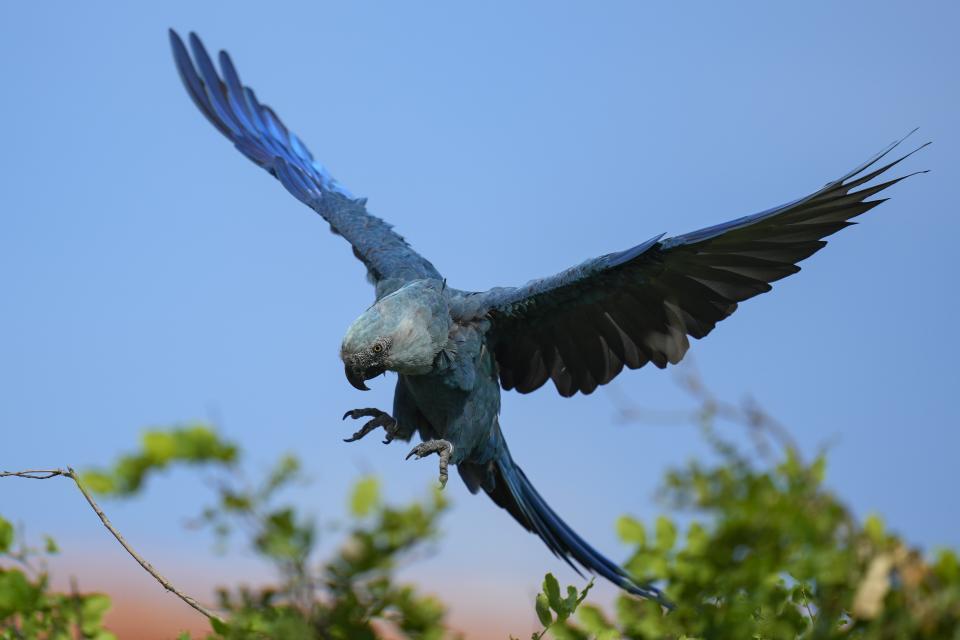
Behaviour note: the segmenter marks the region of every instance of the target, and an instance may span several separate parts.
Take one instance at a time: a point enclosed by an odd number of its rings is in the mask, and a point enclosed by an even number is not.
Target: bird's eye
[[[372,349],[374,353],[381,353],[383,350],[383,346],[381,343],[377,343],[373,345]]]

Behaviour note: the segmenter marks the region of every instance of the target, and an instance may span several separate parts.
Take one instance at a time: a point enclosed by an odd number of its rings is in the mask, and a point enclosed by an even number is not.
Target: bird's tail
[[[638,583],[622,568],[604,556],[585,541],[555,513],[533,486],[525,474],[513,460],[502,436],[498,433],[499,454],[489,465],[479,466],[462,463],[457,467],[469,489],[476,493],[481,487],[498,506],[505,509],[524,527],[538,536],[554,554],[568,563],[578,574],[583,575],[577,565],[608,580],[629,593],[655,601],[668,608],[674,607],[660,590],[648,584]]]

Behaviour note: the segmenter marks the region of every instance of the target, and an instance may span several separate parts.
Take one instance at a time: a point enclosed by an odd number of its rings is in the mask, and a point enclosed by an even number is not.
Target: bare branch
[[[19,477],[29,479],[47,479],[58,476],[65,476],[69,475],[68,472],[61,469],[55,469],[53,470],[28,470],[12,472],[13,471],[4,471],[0,472],[0,477]]]
[[[77,473],[70,466],[65,469],[10,471],[0,471],[0,477],[16,477],[28,479],[47,479],[60,476],[72,479],[77,487],[93,510],[106,528],[127,552],[147,572],[168,591],[175,595],[191,607],[211,620],[222,621],[220,617],[212,611],[201,604],[195,599],[179,590],[131,547],[120,533],[112,524],[106,515],[82,483]]]
[[[680,424],[700,421],[705,418],[717,418],[746,427],[747,432],[760,456],[771,462],[778,462],[771,443],[783,451],[791,453],[798,461],[802,461],[800,448],[788,429],[766,412],[753,400],[748,398],[740,406],[719,400],[705,385],[695,368],[690,363],[678,377],[679,386],[700,404],[696,411],[659,411],[641,407],[624,395],[619,388],[611,386],[610,395],[617,409],[617,421],[624,423]]]

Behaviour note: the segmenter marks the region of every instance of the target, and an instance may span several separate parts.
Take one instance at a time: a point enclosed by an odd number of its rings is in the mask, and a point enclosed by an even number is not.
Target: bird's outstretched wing
[[[193,101],[206,118],[247,157],[279,179],[289,192],[320,214],[337,234],[342,235],[352,245],[354,253],[366,266],[380,297],[410,280],[426,278],[440,279],[440,275],[431,263],[418,254],[384,221],[366,212],[365,199],[356,199],[319,164],[297,136],[286,128],[270,107],[261,104],[251,88],[243,86],[228,54],[224,50],[219,53],[220,75],[216,70],[200,39],[192,32],[189,38],[193,61],[177,33],[170,30],[170,40],[179,74]]]
[[[485,315],[492,321],[491,344],[499,365],[502,387],[525,393],[534,391],[551,378],[562,396],[587,393],[612,380],[625,366],[634,370],[650,362],[661,368],[680,361],[689,347],[688,337],[701,338],[737,309],[738,303],[771,289],[770,283],[801,270],[796,264],[825,246],[824,238],[853,223],[849,221],[884,201],[867,199],[908,176],[899,177],[871,186],[863,187],[911,154],[874,169],[874,166],[903,140],[896,142],[864,164],[811,195],[766,211],[664,240],[656,237],[625,251],[601,256],[555,275],[515,288],[499,288],[467,295],[458,312],[463,318]]]

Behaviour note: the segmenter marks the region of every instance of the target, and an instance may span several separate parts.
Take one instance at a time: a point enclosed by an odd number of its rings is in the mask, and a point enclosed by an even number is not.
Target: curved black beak
[[[364,372],[352,369],[349,364],[345,364],[345,376],[352,386],[357,389],[363,391],[368,391],[369,389],[365,384]]]

